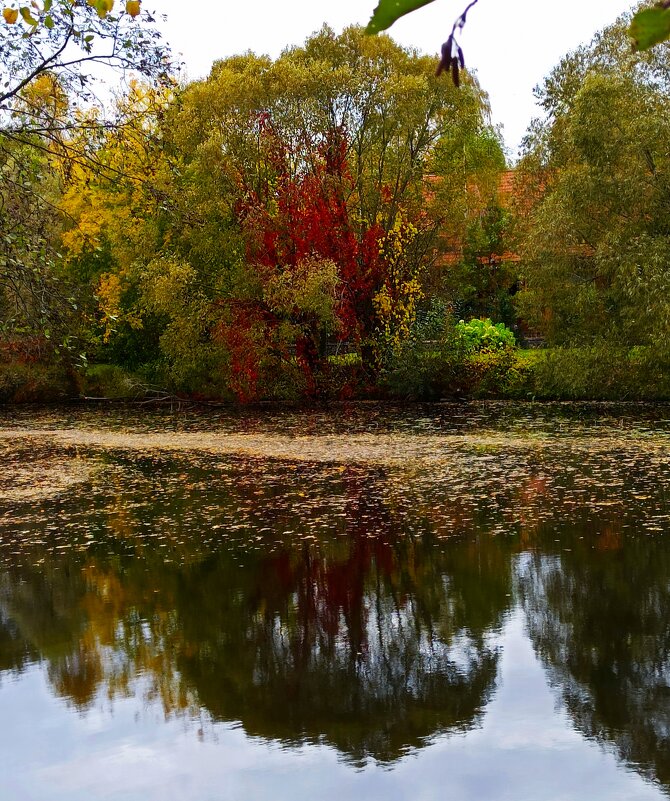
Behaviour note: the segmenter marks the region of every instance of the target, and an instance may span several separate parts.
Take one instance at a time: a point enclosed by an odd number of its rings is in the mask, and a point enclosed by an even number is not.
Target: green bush
[[[94,364],[88,366],[81,372],[79,391],[82,396],[92,398],[101,398],[113,400],[131,400],[144,396],[147,386],[138,377],[121,367],[111,364]]]
[[[384,395],[407,400],[422,400],[429,401],[452,395],[456,390],[459,383],[457,379],[458,361],[451,359],[441,352],[435,351],[425,351],[418,348],[407,347],[397,355],[391,368],[385,371],[380,378],[379,388]]]
[[[650,346],[629,348],[617,347],[604,343],[589,347],[569,348],[558,348],[539,352],[533,367],[534,396],[540,399],[574,400],[670,400],[670,354],[659,351]]]
[[[534,389],[534,377],[532,364],[510,348],[495,350],[484,350],[468,355],[464,361],[463,368],[464,385],[462,392],[472,398],[495,398],[526,399],[532,397]]]
[[[407,346],[397,355],[392,367],[382,377],[380,388],[388,395],[409,400],[437,400],[441,398],[528,398],[533,396],[533,365],[515,349],[509,346],[469,348],[457,333],[444,339],[439,349],[429,350],[416,346]]]
[[[494,324],[490,318],[484,319],[473,319],[467,322],[461,320],[456,326],[456,334],[466,351],[470,352],[477,351],[496,351],[514,348],[516,344],[513,332],[502,323]]]

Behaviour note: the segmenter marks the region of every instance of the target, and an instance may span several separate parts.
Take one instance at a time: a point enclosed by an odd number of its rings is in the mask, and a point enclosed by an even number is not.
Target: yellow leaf
[[[17,22],[19,11],[18,13],[18,9],[6,8],[3,11],[3,16],[7,24],[14,24]]]
[[[103,20],[113,8],[114,0],[96,0],[95,5],[98,15]]]

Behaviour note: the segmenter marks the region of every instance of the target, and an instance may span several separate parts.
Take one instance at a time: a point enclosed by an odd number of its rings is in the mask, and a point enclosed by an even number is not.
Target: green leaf
[[[387,29],[400,17],[434,1],[432,0],[379,0],[379,4],[375,9],[366,29],[366,33],[370,34],[374,34]]]
[[[53,29],[54,27],[54,22],[51,16],[47,16],[44,20],[44,24],[47,29]]]
[[[634,40],[636,49],[643,51],[670,38],[670,9],[659,7],[647,8],[637,12],[633,17],[630,28],[630,34]]]
[[[43,9],[45,13],[49,12],[52,6],[52,0],[44,0],[44,2]]]
[[[38,24],[38,21],[33,18],[30,11],[27,7],[20,8],[20,13],[24,21],[30,25],[34,26]]]

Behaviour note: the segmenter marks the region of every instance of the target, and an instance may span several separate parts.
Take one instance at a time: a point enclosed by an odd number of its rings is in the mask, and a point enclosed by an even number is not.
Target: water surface
[[[113,410],[5,411],[0,422],[0,793],[3,801],[105,799],[372,799],[660,799],[670,794],[670,476],[670,408],[631,405],[440,405],[397,408],[363,404],[312,412],[271,409],[251,412]]]

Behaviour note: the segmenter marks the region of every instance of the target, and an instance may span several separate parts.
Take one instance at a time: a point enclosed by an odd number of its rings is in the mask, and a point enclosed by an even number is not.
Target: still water
[[[0,425],[0,801],[218,801],[332,799],[524,801],[664,799],[670,794],[670,407],[474,404],[392,408],[364,404],[307,413],[279,409],[244,412],[102,410],[2,411]]]

